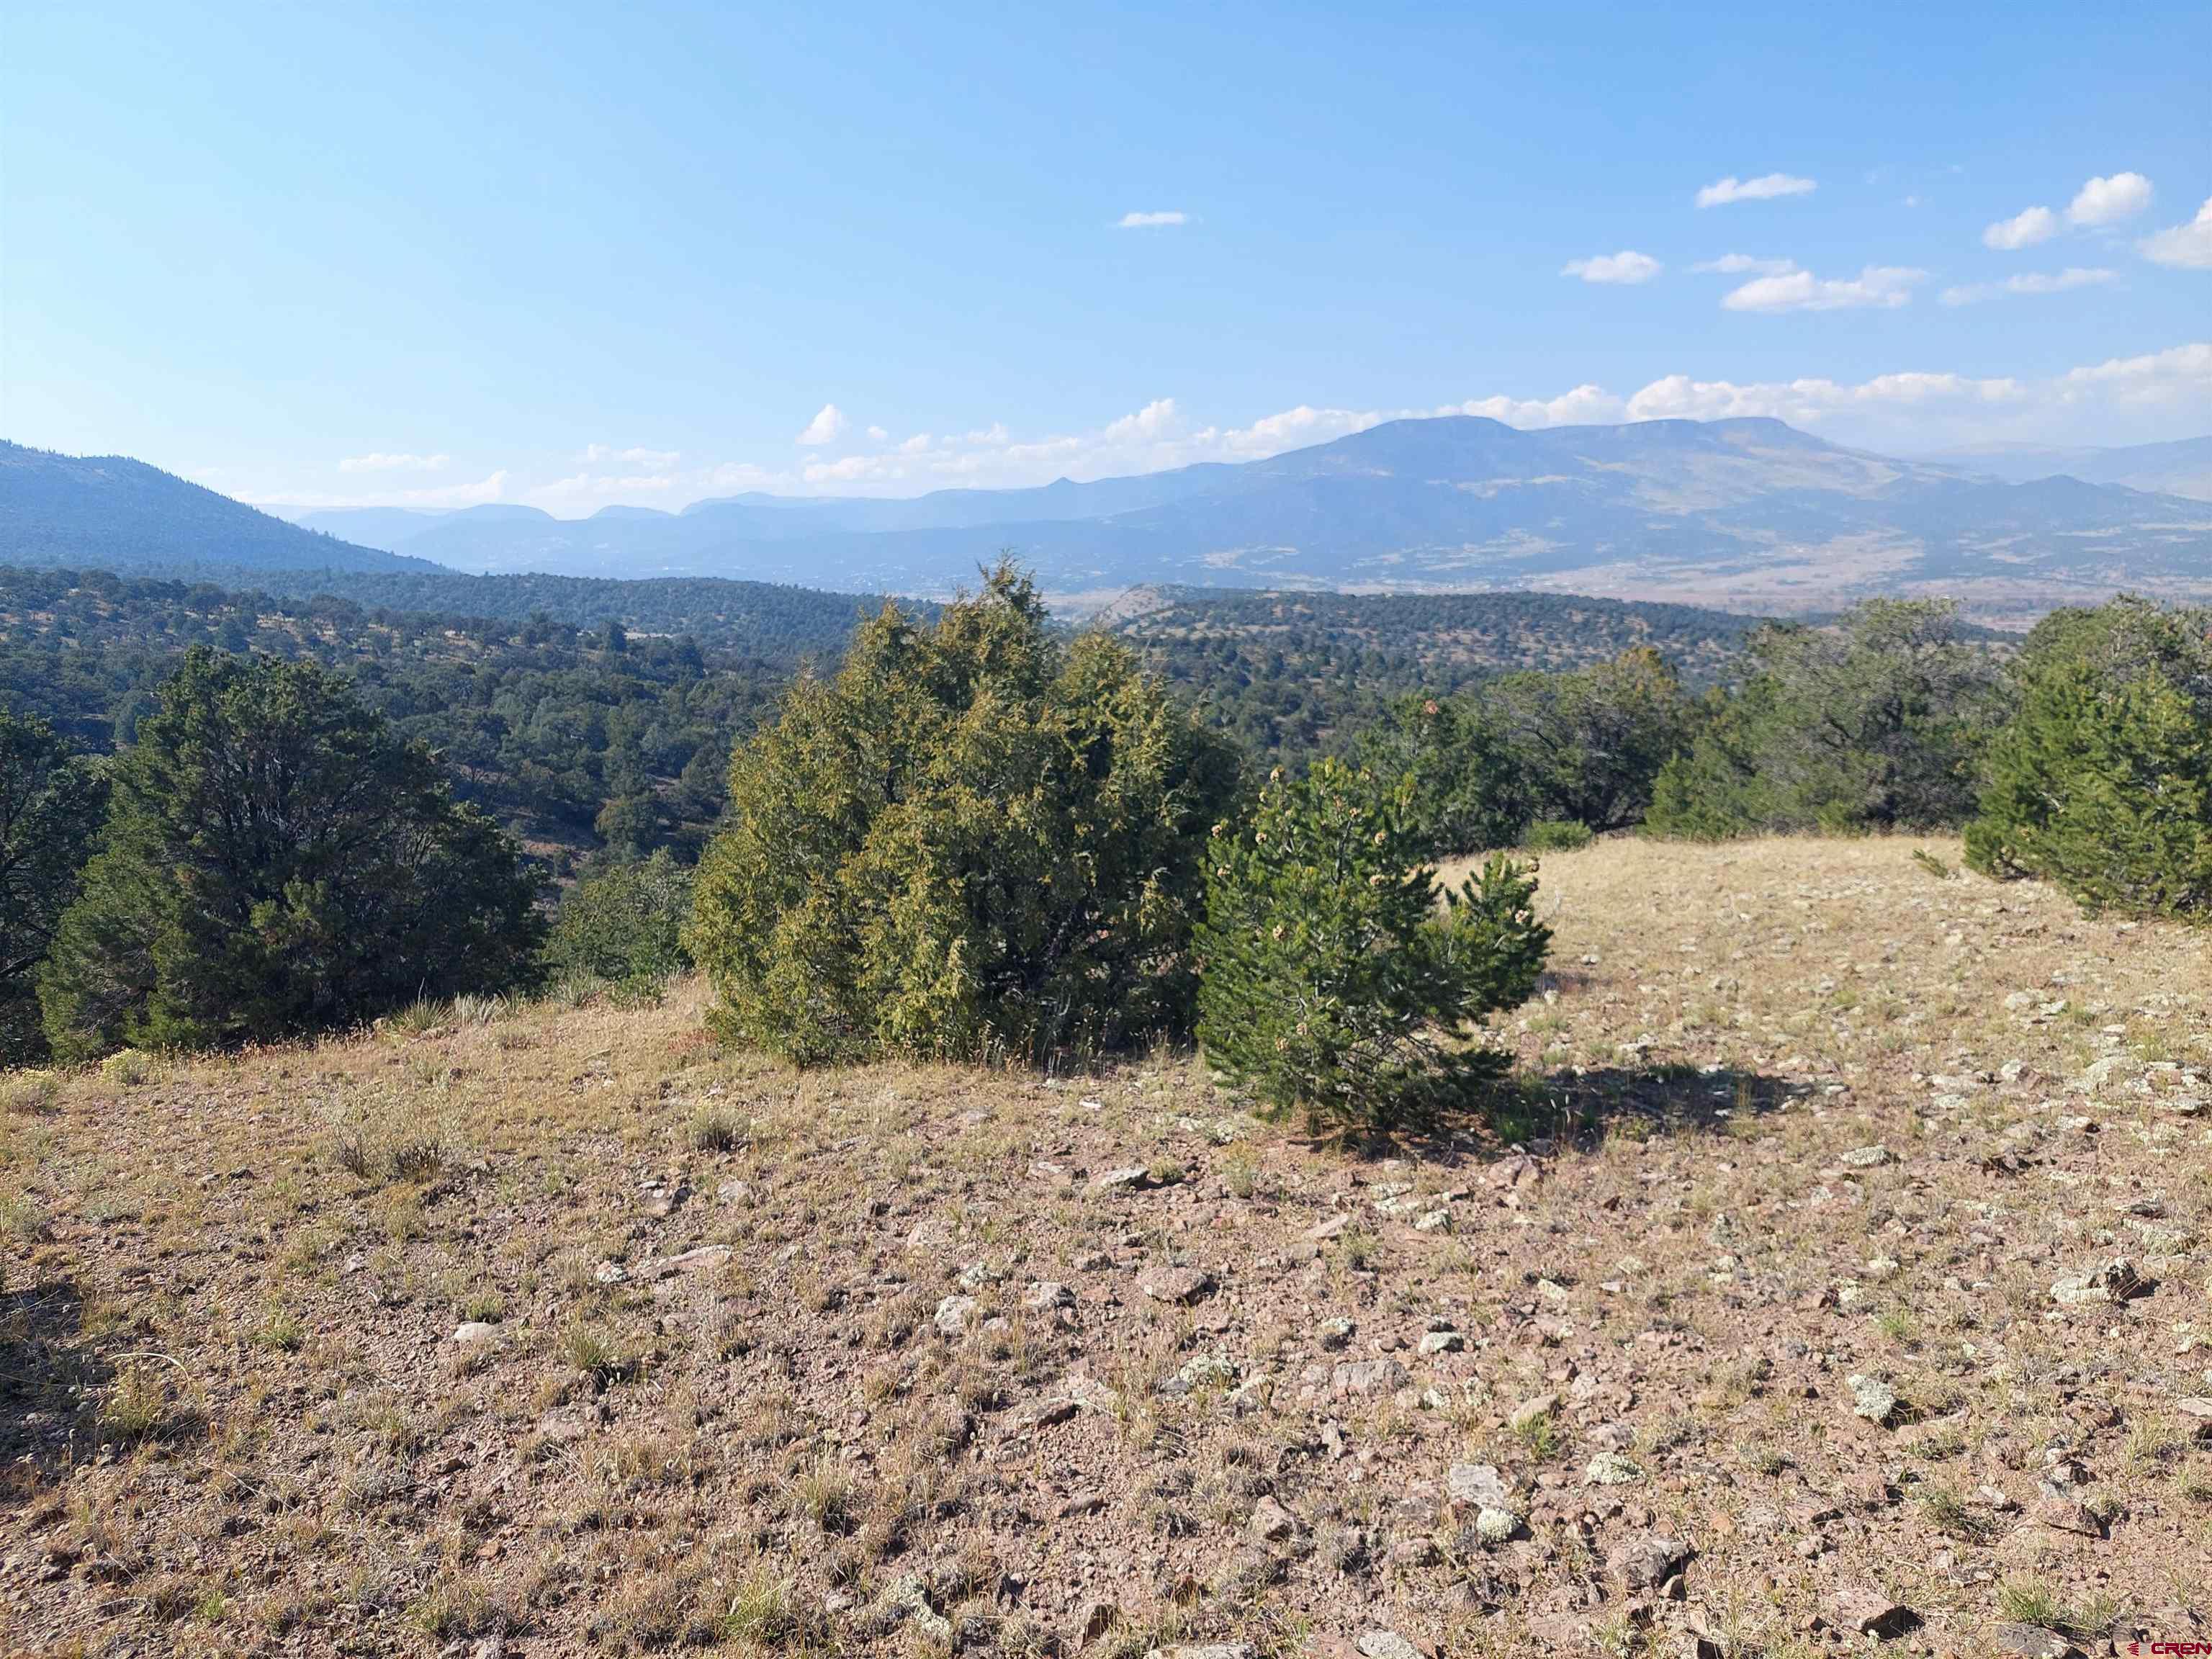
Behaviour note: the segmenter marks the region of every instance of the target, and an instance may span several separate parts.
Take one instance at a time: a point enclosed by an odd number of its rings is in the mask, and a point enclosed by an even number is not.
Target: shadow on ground
[[[1718,1133],[1737,1133],[1741,1123],[1771,1113],[1809,1093],[1808,1084],[1743,1070],[1663,1065],[1649,1067],[1595,1067],[1519,1076],[1503,1085],[1486,1113],[1493,1133],[1535,1151],[1595,1148],[1610,1134],[1694,1131]]]
[[[9,1472],[0,1480],[18,1478],[25,1468],[47,1474],[65,1466],[83,1441],[88,1425],[88,1407],[109,1380],[109,1368],[82,1338],[82,1296],[75,1284],[68,1279],[47,1279],[0,1292],[0,1468]]]

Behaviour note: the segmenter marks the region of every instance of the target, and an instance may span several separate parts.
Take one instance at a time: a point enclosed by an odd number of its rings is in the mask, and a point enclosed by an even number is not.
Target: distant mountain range
[[[1913,462],[1842,447],[1770,420],[1674,421],[1525,431],[1474,416],[1401,421],[1265,460],[1024,489],[947,491],[902,501],[749,495],[697,503],[677,514],[625,507],[567,521],[526,507],[492,506],[444,514],[356,509],[299,514],[318,564],[381,550],[466,572],[747,578],[855,591],[942,594],[1002,550],[1012,550],[1055,595],[1104,597],[1139,584],[1435,592],[1519,587],[1804,613],[1877,592],[1954,593],[1986,619],[2008,621],[2124,587],[2177,595],[2212,595],[2212,501],[2118,481],[2154,478],[2191,484],[2212,440],[2098,452],[2003,452]],[[155,513],[140,531],[150,562],[215,556],[213,526],[165,540]],[[47,464],[112,470],[138,511],[145,476],[180,491],[194,488],[129,462],[68,463],[46,456]],[[11,554],[15,466],[0,466],[0,561]],[[111,526],[125,515],[93,492],[71,498],[86,518]],[[2097,477],[2039,471],[2062,458]],[[50,509],[42,549],[65,544]]]
[[[46,567],[64,566],[126,571],[217,564],[242,568],[387,571],[435,569],[428,562],[377,547],[356,544],[288,522],[138,461],[119,457],[70,457],[0,441],[0,563]]]
[[[2063,474],[2092,483],[2118,484],[2135,489],[2212,501],[2212,436],[2166,442],[2111,448],[2056,448],[2026,446],[1999,446],[1922,457],[1936,465],[2019,483]]]

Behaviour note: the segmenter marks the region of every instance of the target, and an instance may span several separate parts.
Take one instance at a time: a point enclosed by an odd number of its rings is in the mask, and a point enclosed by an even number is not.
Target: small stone
[[[1075,1300],[1073,1291],[1064,1284],[1054,1281],[1039,1281],[1032,1285],[1024,1297],[1024,1305],[1031,1310],[1042,1311],[1073,1306]]]
[[[1457,1331],[1426,1332],[1419,1340],[1417,1351],[1423,1357],[1431,1357],[1465,1350],[1464,1336]]]
[[[1846,1587],[1837,1591],[1832,1603],[1838,1626],[1851,1635],[1871,1635],[1881,1639],[1893,1639],[1918,1627],[1922,1621],[1914,1611],[1869,1586]]]
[[[742,1179],[732,1178],[723,1182],[717,1188],[717,1202],[725,1206],[746,1205],[753,1201],[754,1189],[750,1183]]]
[[[1847,1168],[1862,1170],[1882,1166],[1896,1162],[1895,1156],[1886,1145],[1877,1143],[1849,1151],[1843,1154],[1840,1162]]]
[[[1509,1425],[1516,1431],[1526,1430],[1540,1419],[1551,1416],[1559,1407],[1559,1395],[1555,1392],[1546,1392],[1522,1401],[1515,1407],[1509,1418]]]
[[[2064,1305],[2095,1303],[2122,1304],[2148,1291],[2129,1257],[2117,1257],[2089,1274],[2061,1279],[2051,1285],[2052,1298]]]
[[[1147,1170],[1143,1166],[1130,1166],[1105,1171],[1094,1180],[1093,1185],[1097,1190],[1139,1189],[1147,1183]]]
[[[599,1285],[610,1285],[623,1282],[628,1277],[627,1270],[620,1264],[611,1260],[600,1261],[594,1271],[594,1279]]]
[[[2046,1497],[2037,1503],[2030,1512],[2030,1518],[2042,1526],[2092,1539],[2102,1539],[2105,1535],[2105,1528],[2095,1514],[2077,1500],[2056,1495]]]
[[[1512,1507],[1513,1492],[1498,1469],[1489,1464],[1461,1463],[1450,1466],[1446,1477],[1447,1500],[1455,1508],[1487,1506],[1503,1509]]]
[[[1357,1639],[1357,1649],[1364,1659],[1423,1659],[1422,1651],[1395,1631],[1378,1629],[1366,1632]]]
[[[1338,1395],[1364,1398],[1394,1393],[1410,1380],[1405,1367],[1394,1358],[1380,1358],[1340,1363],[1334,1366],[1332,1376],[1332,1390]]]
[[[2066,1638],[2042,1626],[2021,1623],[2008,1623],[1999,1626],[1994,1634],[1995,1644],[2000,1651],[2026,1659],[2066,1659],[2076,1651]]]
[[[458,1325],[449,1336],[448,1340],[465,1346],[494,1340],[498,1333],[497,1325],[482,1321],[469,1321]]]
[[[1256,1504],[1248,1528],[1255,1537],[1264,1542],[1280,1542],[1293,1539],[1300,1529],[1297,1520],[1282,1504],[1271,1496],[1263,1496]]]
[[[1439,1208],[1422,1213],[1413,1224],[1415,1231],[1425,1232],[1437,1232],[1449,1233],[1453,1231],[1451,1213],[1448,1209]]]
[[[1049,1397],[1022,1402],[1008,1413],[1006,1423],[1009,1431],[1022,1432],[1054,1425],[1070,1420],[1077,1414],[1079,1407],[1073,1400],[1064,1397]]]
[[[1629,1592],[1656,1589],[1674,1577],[1690,1556],[1689,1547],[1677,1540],[1651,1534],[1622,1543],[1609,1555],[1607,1566],[1620,1587]]]
[[[1317,1332],[1320,1345],[1324,1351],[1340,1351],[1347,1346],[1356,1329],[1355,1322],[1348,1317],[1336,1316],[1322,1322]]]
[[[1205,1387],[1224,1387],[1233,1382],[1237,1370],[1234,1364],[1223,1355],[1210,1353],[1196,1356],[1158,1386],[1157,1392],[1169,1397],[1182,1397]]]
[[[708,1272],[721,1267],[729,1262],[733,1254],[732,1249],[726,1245],[713,1244],[699,1247],[676,1255],[661,1259],[655,1266],[656,1274],[662,1275]]]
[[[933,1316],[933,1323],[939,1334],[949,1338],[957,1338],[964,1334],[969,1318],[978,1306],[975,1297],[957,1294],[946,1296],[940,1301]]]
[[[1863,1374],[1853,1374],[1846,1379],[1854,1400],[1854,1414],[1881,1426],[1889,1426],[1895,1419],[1900,1402],[1893,1389],[1881,1379]]]
[[[1199,1300],[1213,1290],[1215,1282],[1209,1272],[1193,1267],[1173,1267],[1157,1269],[1140,1279],[1139,1287],[1143,1294],[1155,1300],[1183,1305]]]

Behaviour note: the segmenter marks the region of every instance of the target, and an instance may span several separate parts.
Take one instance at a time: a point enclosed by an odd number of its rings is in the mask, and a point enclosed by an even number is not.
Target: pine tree
[[[362,1021],[416,998],[501,988],[529,975],[543,932],[536,878],[511,840],[482,813],[455,802],[427,750],[403,742],[336,677],[313,664],[241,659],[197,647],[160,691],[157,708],[137,723],[136,744],[112,766],[113,796],[100,850],[86,869],[82,893],[60,921],[39,988],[47,1035],[58,1055],[85,1058],[119,1046],[195,1047],[270,1039]]]
[[[1243,827],[1217,826],[1206,922],[1200,932],[1200,1039],[1211,1062],[1274,1109],[1303,1112],[1311,1125],[1383,1128],[1427,1122],[1473,1103],[1475,1086],[1503,1068],[1498,1055],[1464,1041],[1485,1014],[1525,1000],[1542,969],[1550,933],[1534,915],[1534,870],[1496,856],[1439,907],[1435,869],[1425,862],[1425,833],[1412,812],[1418,784],[1411,773],[1390,784],[1370,770],[1326,758],[1301,780],[1272,775]]]
[[[0,708],[0,1066],[34,1064],[46,1056],[34,982],[61,918],[79,891],[82,872],[106,808],[106,787],[95,761],[71,757],[49,726],[35,719],[18,718]]]

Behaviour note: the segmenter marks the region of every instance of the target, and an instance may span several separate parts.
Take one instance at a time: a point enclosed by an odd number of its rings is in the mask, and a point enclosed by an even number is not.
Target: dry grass
[[[1543,860],[1554,966],[1538,1000],[1498,1024],[1523,1079],[1460,1139],[1344,1153],[1255,1121],[1173,1055],[1075,1079],[897,1065],[803,1076],[705,1042],[696,985],[651,1007],[488,1005],[416,1011],[376,1034],[270,1052],[9,1079],[0,1097],[0,1206],[8,1223],[0,1380],[9,1651],[418,1652],[495,1635],[533,1655],[639,1651],[706,1641],[738,1653],[1071,1650],[1088,1622],[1102,1654],[1233,1636],[1269,1653],[1386,1626],[1437,1653],[1514,1652],[1583,1637],[1660,1651],[1692,1613],[1746,1651],[1794,1652],[1838,1585],[1878,1582],[1921,1612],[1927,1647],[1978,1653],[2002,1616],[2202,1630],[2212,1542],[2212,1456],[2179,1401],[2212,1393],[2212,976],[2204,935],[2082,918],[2054,893],[1958,876],[1954,843],[1801,840],[1713,848],[1606,843]],[[1647,1531],[1693,1544],[1684,1601],[1629,1606],[1607,1577],[1607,1553]],[[1495,1463],[1528,1516],[1522,1535],[1495,1543],[1444,1502],[1448,1468]],[[2156,1288],[2124,1305],[2057,1306],[2051,1284],[2125,1253]],[[2106,1519],[2106,1539],[2027,1517],[2055,1467]],[[1852,1414],[1851,1375],[1885,1378],[1903,1404],[1888,1428]],[[1148,1275],[1188,1263],[1216,1282],[1188,1304],[1149,1297]],[[1405,1386],[1345,1394],[1339,1365],[1397,1363]],[[1294,1517],[1290,1535],[1262,1543],[1248,1528],[1263,1497]],[[1630,1485],[1583,1485],[1605,1450],[1641,1469]],[[1147,1170],[1143,1190],[1100,1189],[1092,1176]]]

